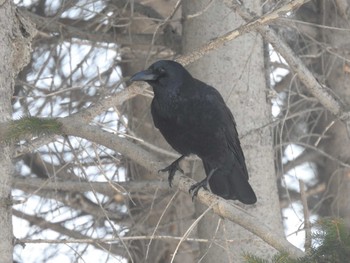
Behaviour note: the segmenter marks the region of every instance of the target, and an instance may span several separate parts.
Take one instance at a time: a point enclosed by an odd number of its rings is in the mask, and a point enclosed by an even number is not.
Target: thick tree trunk
[[[0,62],[0,75],[1,73],[0,82],[0,93],[2,94],[0,97],[0,122],[4,122],[10,120],[12,112],[11,99],[13,91],[13,70],[12,66],[13,60],[13,49],[11,39],[11,34],[13,26],[11,22],[14,14],[9,1],[5,1],[0,8],[0,35],[5,37],[0,37],[0,57],[2,58]],[[3,143],[0,146],[0,165],[2,172],[0,178],[0,225],[1,233],[0,248],[1,262],[8,263],[12,262],[13,244],[11,202],[11,179],[13,172],[13,166],[10,158],[11,154],[11,147]]]
[[[12,118],[12,109],[11,100],[13,92],[14,80],[15,76],[29,60],[29,53],[30,47],[29,43],[32,32],[27,31],[33,30],[30,24],[25,24],[25,20],[21,15],[16,12],[11,1],[0,1],[0,59],[0,123],[8,121]],[[14,168],[11,159],[13,147],[6,143],[0,141],[0,165],[1,169],[0,184],[0,227],[1,231],[0,250],[0,254],[1,262],[6,263],[13,263],[13,244],[12,221],[12,199],[11,195],[12,181],[12,177]]]
[[[188,68],[193,75],[218,89],[221,93],[234,114],[240,135],[248,134],[240,139],[245,155],[251,183],[257,194],[258,200],[257,204],[253,206],[243,206],[247,212],[255,215],[260,220],[271,227],[275,231],[283,235],[273,159],[273,148],[271,132],[269,128],[256,129],[270,122],[271,111],[266,99],[266,91],[263,55],[263,44],[261,38],[257,35],[250,34],[240,38],[205,56]],[[213,214],[209,213],[200,222],[198,227],[200,238],[220,239],[224,241],[202,245],[200,254],[205,258],[200,262],[242,262],[242,253],[247,252],[256,254],[266,258],[274,254],[275,250],[258,238],[239,226],[227,221],[222,220]],[[183,34],[183,48],[185,54],[199,47],[213,38],[221,35],[242,25],[243,21],[228,9],[220,2],[215,2],[206,11],[205,9],[210,1],[184,1],[183,6],[184,23]],[[254,1],[253,9],[259,13],[260,1]],[[201,169],[195,179],[204,178],[204,173]],[[194,18],[186,19],[188,15],[197,14],[201,13]],[[204,208],[198,208],[198,213],[202,213]]]

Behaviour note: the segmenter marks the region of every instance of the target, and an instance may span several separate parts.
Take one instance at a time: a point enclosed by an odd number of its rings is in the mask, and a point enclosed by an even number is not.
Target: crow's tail
[[[226,199],[238,200],[245,204],[253,204],[257,202],[257,198],[251,186],[248,181],[248,175],[245,169],[237,162],[239,161],[232,162],[232,158],[230,162],[225,162],[225,166],[219,167],[209,161],[203,160],[203,164],[207,175],[214,169],[217,168],[217,169],[208,182],[213,193]]]

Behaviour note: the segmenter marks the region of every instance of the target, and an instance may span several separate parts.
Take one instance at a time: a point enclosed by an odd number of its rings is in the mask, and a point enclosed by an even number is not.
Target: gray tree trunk
[[[12,29],[12,23],[8,22],[13,19],[10,5],[9,5],[7,0],[0,8],[0,35],[5,37],[0,37],[0,57],[2,58],[0,62],[0,75],[1,73],[0,82],[0,93],[2,94],[0,97],[0,122],[8,121],[11,117],[12,109],[11,102],[11,98],[13,91],[13,78],[12,57],[13,51],[10,36]],[[12,262],[13,245],[11,202],[11,177],[13,173],[13,166],[10,158],[11,154],[11,147],[2,143],[0,146],[0,165],[2,172],[0,178],[0,227],[2,235],[0,242],[0,249],[1,261],[8,263]]]
[[[27,25],[25,19],[18,14],[13,6],[12,1],[0,1],[0,59],[0,122],[9,121],[12,117],[12,109],[11,100],[13,92],[14,80],[15,76],[29,60],[29,55],[31,35],[34,31],[29,23]],[[6,263],[13,263],[13,245],[12,220],[12,201],[11,192],[12,184],[13,166],[11,159],[13,148],[6,143],[0,141],[0,165],[1,169],[0,184],[0,228],[1,232],[0,249],[0,254],[1,262]]]
[[[266,100],[266,91],[263,55],[263,44],[261,38],[255,34],[249,34],[229,43],[205,56],[189,67],[190,72],[196,77],[217,88],[221,93],[234,114],[240,135],[248,134],[240,139],[245,155],[251,183],[257,194],[258,200],[257,204],[253,206],[243,206],[246,211],[256,216],[258,220],[268,225],[275,231],[284,236],[280,212],[273,159],[273,146],[271,132],[269,128],[254,130],[270,122],[270,106]],[[201,246],[200,256],[204,258],[202,262],[241,262],[243,253],[248,252],[267,258],[271,257],[276,251],[261,240],[241,227],[232,223],[221,219],[212,213],[208,213],[200,222],[198,228],[200,238],[214,238],[224,240],[220,242],[215,242]],[[242,25],[243,21],[223,5],[220,1],[216,1],[206,10],[209,1],[183,1],[182,6],[185,20],[183,30],[183,48],[185,54],[199,47],[210,40]],[[251,8],[259,14],[260,1],[252,1]],[[201,169],[195,178],[197,180],[203,179],[205,173]],[[205,11],[194,18],[186,19],[188,15],[199,13]],[[203,208],[197,206],[198,215],[203,212]]]

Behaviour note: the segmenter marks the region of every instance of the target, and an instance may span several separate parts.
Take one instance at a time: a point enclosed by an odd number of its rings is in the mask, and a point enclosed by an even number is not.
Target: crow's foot
[[[201,181],[197,183],[196,183],[190,187],[189,191],[190,195],[192,191],[192,201],[194,201],[194,196],[195,198],[198,194],[198,190],[199,192],[200,188],[202,188],[208,191],[209,190],[207,186],[209,182],[210,179],[215,172],[218,168],[214,168],[216,169],[212,169],[207,177]]]
[[[208,186],[208,181],[206,177],[205,179],[199,182],[194,184],[190,187],[189,191],[190,195],[192,192],[192,201],[194,201],[194,196],[195,198],[198,194],[198,190],[199,192],[200,188],[202,188],[206,190],[208,190],[207,184]]]
[[[185,156],[186,155],[182,155],[181,157],[177,159],[172,163],[168,166],[163,169],[162,169],[157,172],[168,172],[168,178],[169,186],[172,187],[172,183],[174,176],[176,172],[176,171],[180,171],[181,173],[185,173],[184,172],[179,165],[179,163]]]

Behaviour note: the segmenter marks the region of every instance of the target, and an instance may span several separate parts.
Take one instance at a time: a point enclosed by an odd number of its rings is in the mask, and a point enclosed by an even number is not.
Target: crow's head
[[[174,61],[168,60],[160,60],[151,65],[148,69],[137,73],[131,77],[130,81],[144,81],[150,84],[153,88],[162,87],[181,85],[183,81],[189,78],[192,78],[188,71],[180,64]]]

